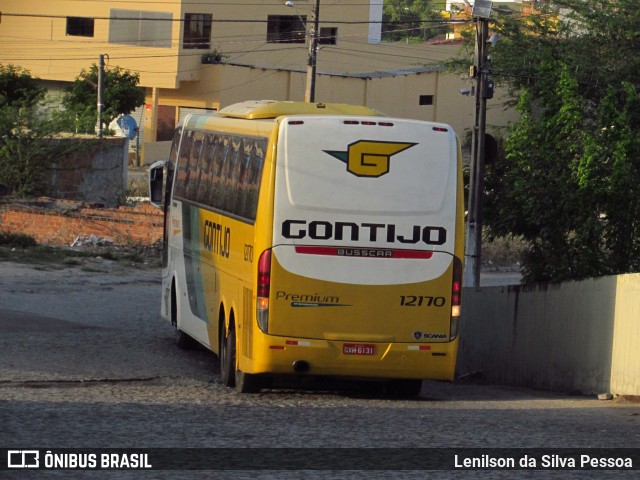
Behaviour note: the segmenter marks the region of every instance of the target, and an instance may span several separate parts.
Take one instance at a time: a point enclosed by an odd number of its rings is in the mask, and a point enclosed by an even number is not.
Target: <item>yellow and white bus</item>
[[[255,392],[268,385],[268,381],[278,375],[332,376],[359,379],[380,379],[389,393],[418,395],[423,379],[453,380],[455,369],[460,315],[463,244],[463,204],[461,158],[458,139],[449,125],[387,117],[369,108],[340,104],[252,101],[229,106],[212,115],[189,115],[177,131],[169,160],[152,165],[150,173],[151,202],[165,207],[165,228],[161,315],[175,324],[177,345],[187,347],[195,341],[219,355],[222,383],[243,392]]]

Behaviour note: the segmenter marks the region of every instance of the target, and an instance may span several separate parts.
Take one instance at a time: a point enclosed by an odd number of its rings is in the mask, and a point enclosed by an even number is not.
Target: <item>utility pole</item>
[[[99,55],[98,79],[98,83],[97,112],[97,138],[103,138],[103,133],[102,116],[104,109],[104,54]]]
[[[306,80],[305,102],[315,102],[316,71],[319,28],[319,16],[320,0],[316,0],[312,15],[312,25],[311,29],[307,29],[307,34],[309,38],[309,49]]]
[[[472,144],[470,178],[465,256],[465,268],[463,284],[467,286],[479,287],[480,283],[482,232],[483,221],[482,216],[482,196],[484,188],[484,172],[486,125],[486,100],[492,96],[493,84],[489,85],[489,65],[487,52],[488,26],[491,6],[491,2],[480,2],[476,0],[473,13],[476,26],[476,42],[475,63],[471,71],[476,80],[474,125],[472,135]],[[475,16],[477,7],[479,15]]]

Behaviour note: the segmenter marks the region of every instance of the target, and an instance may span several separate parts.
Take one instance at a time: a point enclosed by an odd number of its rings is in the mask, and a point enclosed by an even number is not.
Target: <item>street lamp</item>
[[[318,44],[319,22],[319,14],[320,0],[316,0],[314,8],[312,12],[312,23],[311,28],[304,27],[307,35],[307,40],[309,45],[305,94],[305,102],[315,102],[316,70]],[[284,6],[295,8],[295,5],[293,1],[287,1]]]
[[[482,230],[482,195],[484,188],[484,170],[486,126],[486,100],[492,96],[492,86],[488,78],[489,68],[487,51],[488,47],[488,25],[493,1],[474,0],[472,15],[476,23],[476,40],[475,63],[471,70],[471,76],[476,78],[474,127],[472,134],[472,153],[470,174],[469,197],[465,254],[465,269],[463,282],[465,286],[479,287],[480,283]]]

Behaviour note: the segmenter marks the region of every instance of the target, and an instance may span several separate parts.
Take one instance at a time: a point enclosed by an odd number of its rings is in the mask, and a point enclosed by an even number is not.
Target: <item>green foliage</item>
[[[45,194],[49,192],[44,173],[55,154],[50,142],[51,137],[59,131],[58,124],[38,113],[37,108],[44,98],[44,89],[39,88],[29,72],[18,67],[8,66],[0,66],[0,139],[0,183],[9,185],[16,196]]]
[[[496,80],[507,83],[517,91],[526,87],[536,96],[547,80],[540,68],[541,60],[562,60],[571,74],[581,86],[581,95],[591,100],[599,101],[606,91],[607,84],[625,81],[636,81],[640,65],[640,13],[637,0],[604,0],[596,2],[586,2],[582,0],[551,0],[537,6],[535,12],[527,16],[511,15],[496,15],[492,17],[491,31],[500,34],[500,40],[492,50],[493,63],[492,67]],[[563,8],[560,16],[558,8]]]
[[[602,267],[603,273],[620,273],[640,270],[640,140],[637,133],[640,128],[640,97],[635,87],[626,82],[620,89],[609,87],[607,95],[599,105],[595,127],[585,141],[584,153],[577,164],[576,175],[578,186],[583,198],[587,201],[594,216],[588,220],[592,228],[600,232],[602,249],[606,254]]]
[[[0,107],[10,106],[19,107],[32,107],[43,99],[45,94],[45,90],[37,86],[35,79],[32,78],[29,71],[13,65],[0,65]]]
[[[67,130],[82,133],[94,133],[97,120],[98,65],[94,64],[87,70],[83,69],[72,85],[66,89],[62,102],[66,110],[62,116]],[[130,72],[119,67],[105,68],[104,81],[104,109],[102,119],[103,124],[107,125],[121,115],[128,114],[145,103],[145,91],[138,86],[140,79],[139,74]]]
[[[40,135],[39,127],[29,118],[29,114],[22,109],[3,107],[0,111],[0,119],[1,129],[5,131],[13,125],[14,129],[9,134],[4,136],[0,149],[0,182],[10,186],[14,195],[20,196],[27,195],[36,195],[45,193],[41,187],[44,181],[44,173],[47,163],[46,154],[47,150],[46,145]]]
[[[35,108],[18,108],[7,106],[0,108],[0,130],[6,132],[0,145],[0,183],[11,186],[13,196],[19,197],[45,195],[50,195],[50,170],[53,162],[62,157],[80,148],[79,143],[70,141],[62,142],[55,140],[60,131],[60,126],[56,121],[42,117],[36,113]]]
[[[636,271],[640,271],[640,135],[640,98],[637,85],[637,74],[640,69],[640,15],[636,0],[604,0],[596,2],[577,0],[552,0],[538,7],[535,16],[492,16],[491,30],[500,34],[500,41],[491,50],[493,76],[515,94],[520,120],[510,127],[503,154],[486,170],[484,220],[492,236],[518,235],[529,245],[522,265],[525,281],[560,281]],[[557,7],[569,8],[558,15]]]
[[[575,191],[572,175],[571,162],[557,162],[558,158],[572,158],[578,153],[580,141],[582,116],[580,100],[576,97],[577,85],[562,66],[558,66],[556,78],[556,95],[551,105],[546,105],[545,113],[539,117],[532,114],[532,97],[529,91],[524,91],[517,107],[522,120],[511,128],[506,144],[506,155],[487,168],[487,193],[485,219],[495,235],[519,234],[530,243],[531,247],[523,262],[525,280],[561,280],[574,277],[575,270],[571,256],[576,247],[575,229],[580,221],[579,216],[580,212],[575,201],[568,201]]]
[[[426,0],[385,0],[383,10],[383,18],[382,33],[384,41],[408,41],[412,43],[421,42],[447,32],[448,27],[437,24],[442,20],[439,12],[444,6],[443,2]]]

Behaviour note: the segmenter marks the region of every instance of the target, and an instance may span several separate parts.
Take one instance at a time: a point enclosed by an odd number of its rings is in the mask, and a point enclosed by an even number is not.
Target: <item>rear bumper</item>
[[[311,375],[368,378],[389,378],[422,379],[452,381],[454,379],[458,340],[444,343],[378,343],[291,338],[261,335],[253,349],[253,359],[242,358],[240,368],[247,373],[300,374],[294,368],[295,362],[306,362],[308,369],[305,373]],[[362,344],[374,347],[374,354],[344,353],[344,344]]]

